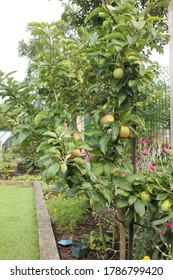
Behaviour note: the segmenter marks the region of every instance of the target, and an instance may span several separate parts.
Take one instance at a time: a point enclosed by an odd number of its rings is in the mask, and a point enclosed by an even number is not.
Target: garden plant
[[[92,11],[85,20],[87,27],[81,26],[70,32],[63,21],[54,22],[50,24],[34,22],[29,24],[28,28],[34,41],[34,54],[29,65],[29,83],[19,83],[12,78],[10,74],[1,74],[1,97],[8,97],[5,103],[7,112],[15,109],[12,118],[14,129],[14,145],[19,145],[25,151],[30,143],[35,143],[38,163],[43,178],[49,183],[60,181],[69,188],[71,194],[85,195],[92,210],[98,217],[100,238],[105,252],[111,250],[117,259],[129,259],[133,258],[134,226],[144,227],[147,216],[148,227],[155,227],[168,223],[172,223],[173,183],[171,159],[172,153],[167,147],[167,157],[163,167],[160,158],[166,154],[155,154],[149,165],[149,170],[139,168],[138,159],[136,153],[136,143],[139,138],[138,128],[145,130],[144,120],[137,110],[137,106],[145,100],[156,76],[155,66],[148,58],[154,48],[161,52],[164,44],[169,41],[169,36],[162,27],[165,19],[153,14],[156,8],[166,7],[169,1],[147,1],[145,7],[139,9],[133,0],[102,1],[102,5]],[[90,117],[90,125],[86,130],[78,131],[79,124],[75,121],[81,119],[87,115]],[[97,15],[103,22],[96,29],[88,28],[90,21]],[[110,240],[106,239],[108,229]],[[54,220],[56,215],[52,213]]]

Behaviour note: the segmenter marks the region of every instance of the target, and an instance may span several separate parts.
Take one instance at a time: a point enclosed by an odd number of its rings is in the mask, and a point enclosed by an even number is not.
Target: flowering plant
[[[164,230],[160,230],[160,235],[163,245],[162,249],[161,246],[156,246],[157,249],[161,252],[163,259],[169,260],[173,260],[173,223],[171,222],[170,222],[166,224],[166,226],[164,226],[165,231]],[[166,230],[165,228],[166,227]]]
[[[165,163],[168,163],[169,155],[169,150],[170,152],[168,145],[160,143],[156,140],[156,136],[154,134],[151,141],[147,139],[143,139],[139,142],[138,147],[138,153],[136,161],[136,169],[137,173],[140,172],[149,173],[152,171],[165,171],[166,165],[165,167]]]

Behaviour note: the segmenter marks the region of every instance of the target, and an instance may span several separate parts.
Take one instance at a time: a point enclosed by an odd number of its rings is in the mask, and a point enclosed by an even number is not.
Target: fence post
[[[168,27],[169,33],[171,37],[169,43],[169,60],[170,78],[170,121],[171,139],[171,149],[173,149],[173,55],[172,57],[173,51],[173,0],[170,0],[169,6],[168,9]]]

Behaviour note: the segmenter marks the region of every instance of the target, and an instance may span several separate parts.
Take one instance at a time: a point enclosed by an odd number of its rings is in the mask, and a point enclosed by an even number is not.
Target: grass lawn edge
[[[34,190],[35,199],[36,207],[38,228],[39,242],[40,260],[60,260],[60,259],[55,239],[51,223],[47,209],[43,201],[42,195],[41,182],[33,181],[26,181],[28,182],[21,181],[1,180],[0,181],[0,185],[4,185],[17,186],[21,185],[22,186],[33,186]]]

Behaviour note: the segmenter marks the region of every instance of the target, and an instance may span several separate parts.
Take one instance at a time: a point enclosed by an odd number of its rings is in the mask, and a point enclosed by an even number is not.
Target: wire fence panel
[[[153,135],[157,138],[158,141],[163,143],[164,144],[170,144],[170,136],[171,138],[170,131],[170,96],[169,75],[169,71],[168,67],[164,68],[159,68],[158,80],[155,81],[154,86],[154,93],[153,98],[152,98],[148,101],[145,102],[144,111],[143,109],[142,115],[145,121],[147,138],[151,139]]]

